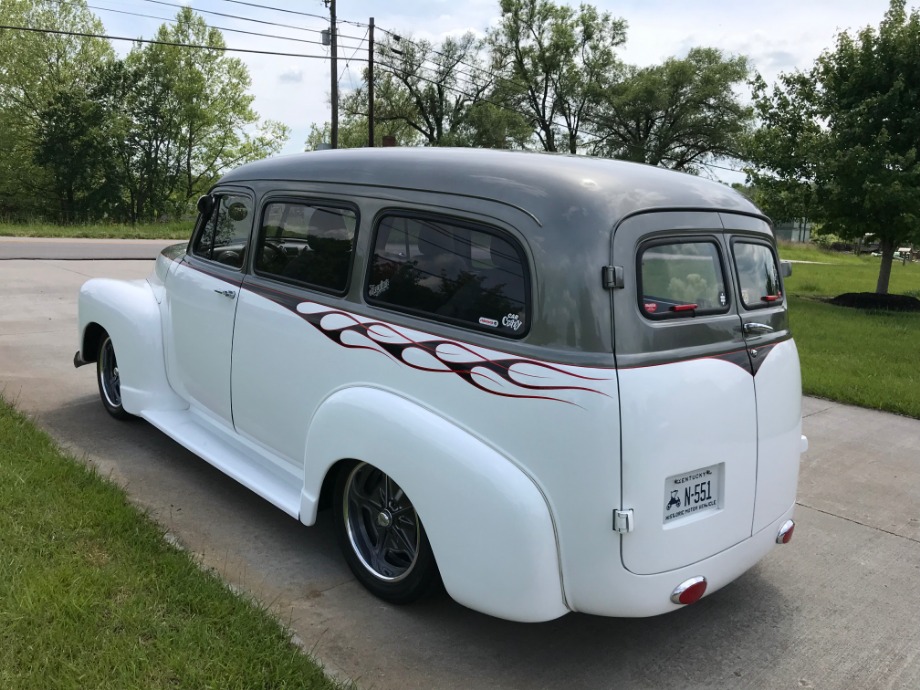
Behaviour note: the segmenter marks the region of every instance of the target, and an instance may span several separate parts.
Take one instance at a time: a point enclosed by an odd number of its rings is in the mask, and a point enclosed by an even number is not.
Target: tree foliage
[[[818,159],[824,134],[814,105],[814,83],[807,74],[797,73],[779,75],[779,83],[770,88],[758,74],[752,81],[755,108],[760,120],[760,126],[751,133],[744,144],[745,158],[756,163],[746,168],[749,178],[753,185],[754,200],[774,221],[808,223],[816,213],[816,196],[814,183]]]
[[[162,25],[155,38],[165,43],[208,45],[215,50],[186,48],[175,45],[136,44],[124,59],[117,59],[107,41],[83,37],[49,35],[20,31],[0,31],[0,124],[10,123],[12,131],[0,129],[9,154],[0,165],[0,188],[6,212],[53,216],[65,222],[107,219],[133,222],[154,220],[186,212],[191,200],[212,184],[222,172],[237,165],[279,151],[287,136],[287,128],[275,122],[261,122],[251,107],[250,78],[244,63],[218,50],[225,47],[222,35],[187,7],[180,10],[173,26]],[[10,25],[47,27],[86,33],[102,33],[103,28],[82,0],[64,3],[45,0],[3,0],[0,15]]]
[[[920,65],[920,13],[905,11],[905,0],[893,0],[879,27],[867,27],[853,35],[840,33],[835,49],[823,52],[809,72],[784,75],[769,95],[761,85],[755,108],[764,125],[752,138],[751,155],[754,165],[750,174],[756,185],[773,185],[780,190],[797,188],[827,230],[845,238],[856,239],[869,232],[879,238],[882,259],[876,291],[887,294],[893,253],[903,243],[920,240]]]
[[[491,75],[482,69],[477,51],[478,41],[471,32],[458,38],[448,36],[437,49],[428,41],[401,40],[390,35],[376,46],[379,71],[381,78],[375,88],[379,108],[375,107],[375,122],[402,122],[417,132],[426,145],[436,146],[467,145],[470,112],[488,93],[492,82]]]
[[[502,17],[497,28],[489,32],[488,39],[496,71],[502,76],[501,90],[528,120],[544,150],[576,153],[582,144],[585,119],[595,110],[603,94],[618,80],[622,67],[615,50],[626,41],[626,22],[584,3],[576,8],[546,0],[501,0]]]
[[[218,49],[225,47],[223,36],[189,8],[180,9],[174,26],[162,25],[156,35],[156,40],[166,43],[205,45],[218,50],[192,49],[170,45],[151,44],[135,47],[125,59],[128,89],[124,97],[128,116],[120,155],[132,222],[155,219],[167,214],[174,215],[217,179],[221,172],[253,159],[262,158],[280,149],[287,136],[286,128],[270,121],[251,134],[246,131],[260,122],[251,105],[253,97],[247,92],[251,82],[247,69],[239,59],[228,57]]]
[[[596,154],[688,171],[696,171],[701,164],[720,158],[737,158],[741,149],[741,142],[752,121],[752,107],[743,104],[734,90],[748,79],[749,69],[746,57],[727,57],[718,50],[711,48],[693,48],[684,59],[670,58],[662,64],[643,68],[627,67],[622,80],[609,86],[599,106],[596,119],[599,138],[593,150]]]
[[[497,93],[495,75],[482,56],[481,43],[471,32],[459,37],[448,37],[440,44],[389,35],[375,46],[374,105],[376,144],[386,135],[393,136],[400,145],[455,146],[502,148],[520,147],[532,134],[523,117],[500,100],[502,96]],[[339,147],[367,146],[368,99],[365,70],[363,86],[342,95],[340,103]],[[325,140],[326,128],[313,127],[305,145],[312,150]]]
[[[95,66],[112,58],[114,54],[109,44],[101,39],[39,33],[0,28],[0,151],[0,210],[7,214],[18,214],[21,206],[38,215],[57,212],[57,204],[48,202],[46,189],[66,186],[54,178],[55,171],[46,169],[33,159],[42,115],[54,100],[67,100],[59,92],[70,92],[74,102],[84,91]],[[102,25],[89,11],[84,0],[62,3],[45,0],[3,0],[0,4],[0,23],[10,26],[36,26],[87,33],[101,33]],[[59,102],[58,109],[71,107]]]

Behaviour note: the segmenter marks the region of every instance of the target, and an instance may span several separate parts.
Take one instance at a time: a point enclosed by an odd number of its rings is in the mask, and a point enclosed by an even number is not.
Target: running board
[[[190,409],[182,410],[141,410],[140,416],[184,447],[292,517],[299,518],[303,477],[280,467],[281,460],[274,460],[264,455],[252,444],[239,437],[232,436]]]

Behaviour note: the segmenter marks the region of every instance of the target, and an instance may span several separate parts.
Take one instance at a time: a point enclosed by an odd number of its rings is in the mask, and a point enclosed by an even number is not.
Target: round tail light
[[[792,538],[795,526],[794,520],[787,520],[782,526],[777,534],[776,541],[777,544],[787,544]]]
[[[704,594],[707,587],[707,582],[705,577],[699,576],[687,580],[680,584],[672,593],[670,598],[673,603],[680,605],[687,605],[697,602]]]

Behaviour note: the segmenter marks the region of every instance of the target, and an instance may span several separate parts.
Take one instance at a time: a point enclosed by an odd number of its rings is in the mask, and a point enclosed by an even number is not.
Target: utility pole
[[[374,22],[374,17],[370,17],[369,22],[368,86],[368,138],[368,147],[374,147],[374,141],[375,137],[374,128],[375,126],[374,117]]]
[[[338,88],[337,53],[336,0],[325,0],[329,7],[330,11],[330,34],[331,56],[331,149],[338,149]]]

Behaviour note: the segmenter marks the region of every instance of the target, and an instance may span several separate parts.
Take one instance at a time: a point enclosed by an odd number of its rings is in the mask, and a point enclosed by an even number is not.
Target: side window
[[[341,293],[347,289],[357,225],[357,215],[353,209],[291,201],[280,201],[267,204],[263,212],[258,238],[255,267],[258,274]]]
[[[521,337],[527,332],[529,311],[528,278],[523,252],[514,240],[496,231],[451,220],[395,215],[381,217],[376,229],[373,254],[365,297],[370,302],[510,337]]]
[[[245,195],[219,195],[209,217],[203,220],[202,225],[193,243],[192,253],[202,258],[215,261],[234,268],[242,268],[250,235],[252,202]]]
[[[769,306],[783,300],[779,269],[773,252],[767,245],[736,240],[733,244],[734,261],[738,275],[741,300],[745,307],[749,309]]]
[[[694,241],[672,241],[647,244],[640,249],[639,259],[640,271],[640,310],[649,318],[657,319],[726,312],[729,304],[726,290],[725,273],[718,245],[712,241],[698,240]]]

